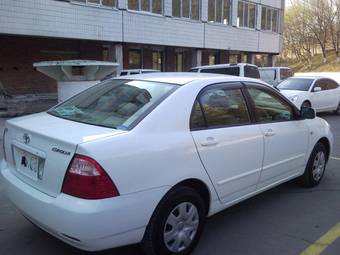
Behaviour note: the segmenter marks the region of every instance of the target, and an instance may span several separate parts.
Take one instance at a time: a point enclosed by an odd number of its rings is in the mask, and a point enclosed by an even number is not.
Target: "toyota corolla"
[[[274,89],[256,79],[209,74],[181,73],[156,73],[107,80],[71,98],[46,112],[8,120],[3,137],[5,157],[1,164],[1,174],[8,196],[24,216],[42,229],[69,244],[84,250],[96,251],[140,242],[147,254],[189,254],[197,244],[206,218],[230,206],[291,179],[297,179],[303,186],[312,187],[318,185],[322,178],[332,150],[333,138],[327,122],[315,116],[314,110],[310,108],[297,109],[291,102]]]

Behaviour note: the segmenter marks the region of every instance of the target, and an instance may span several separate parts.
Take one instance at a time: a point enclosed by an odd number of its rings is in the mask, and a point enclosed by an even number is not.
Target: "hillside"
[[[311,66],[300,64],[302,63],[297,63],[291,62],[287,65],[295,71],[293,72],[304,72],[308,71],[319,72],[340,72],[340,63],[337,63],[336,58],[335,52],[328,52],[327,61],[325,65],[322,60],[322,55],[315,55],[312,59],[312,61]]]

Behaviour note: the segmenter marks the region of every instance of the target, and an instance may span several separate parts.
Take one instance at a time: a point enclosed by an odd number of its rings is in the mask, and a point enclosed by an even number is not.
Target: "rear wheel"
[[[312,152],[307,165],[305,171],[304,175],[300,178],[300,182],[303,186],[308,187],[313,187],[318,185],[321,181],[323,177],[325,170],[327,162],[327,151],[325,147],[322,143],[317,143]]]
[[[171,191],[165,196],[157,207],[147,227],[142,243],[143,249],[147,255],[187,255],[195,248],[202,232],[206,215],[205,205],[203,200],[194,189],[187,187],[179,187],[172,191]]]
[[[334,112],[335,115],[340,115],[340,101],[337,108]]]

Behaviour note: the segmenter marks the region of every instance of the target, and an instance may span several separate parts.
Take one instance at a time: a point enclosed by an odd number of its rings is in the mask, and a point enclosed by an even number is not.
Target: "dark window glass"
[[[222,21],[222,0],[216,0],[216,14],[215,21],[221,23]]]
[[[128,60],[129,68],[132,69],[140,69],[141,67],[141,51],[139,50],[129,50],[128,53]]]
[[[278,32],[278,10],[273,10],[272,13],[272,31],[274,32]]]
[[[332,80],[328,80],[328,89],[337,89],[339,87],[338,83]]]
[[[200,0],[192,0],[191,3],[192,4],[191,9],[191,19],[199,20],[200,14],[199,16],[200,10],[200,4],[199,6]]]
[[[128,0],[128,9],[135,10],[139,10],[139,0]]]
[[[267,13],[266,26],[266,30],[271,30],[271,23],[272,15],[272,11],[271,9],[267,9]]]
[[[263,69],[261,70],[260,71],[260,75],[261,79],[267,82],[272,82],[276,80],[276,70],[274,69]]]
[[[220,127],[233,125],[246,124],[250,122],[250,119],[247,108],[244,98],[240,89],[227,90],[221,89],[212,88],[207,90],[201,95],[199,99],[203,108],[207,123],[208,127]]]
[[[162,12],[162,0],[153,0],[152,3],[152,12],[155,13],[161,14]]]
[[[182,17],[189,18],[190,18],[190,14],[189,16],[190,10],[190,0],[182,0]]]
[[[278,96],[264,90],[259,89],[255,88],[249,88],[248,90],[250,95],[254,102],[255,106],[255,113],[257,121],[262,122],[288,121],[294,118],[293,110],[291,106],[286,102]]]
[[[173,0],[172,3],[172,15],[176,17],[181,17],[181,0]]]
[[[293,74],[291,70],[289,69],[280,69],[280,79],[283,80],[287,79],[288,78],[293,76]]]
[[[256,20],[256,5],[250,4],[249,7],[249,28],[255,28]]]
[[[266,17],[266,14],[267,8],[263,7],[262,7],[261,22],[261,29],[264,30],[266,29],[266,19],[267,21]]]
[[[150,11],[150,4],[149,0],[141,0],[141,7],[142,11]]]
[[[158,51],[153,51],[152,54],[152,68],[158,70],[162,70],[162,58],[163,60],[162,55],[163,55],[162,52]]]
[[[249,14],[248,10],[248,6],[250,6],[246,3],[244,3],[244,18],[243,25],[244,27],[248,27],[249,22],[249,18],[248,14]]]
[[[209,73],[224,74],[228,75],[239,76],[240,74],[240,68],[238,67],[225,67],[221,68],[212,68],[202,69],[201,72],[204,73]]]
[[[196,101],[194,105],[193,110],[191,115],[190,124],[190,128],[193,129],[198,129],[203,128],[206,126],[205,123],[202,110],[200,104]]]
[[[307,91],[309,90],[314,80],[313,79],[297,78],[288,78],[280,83],[277,87],[278,89],[283,90],[292,90]]]
[[[238,21],[238,25],[239,27],[243,27],[244,25],[244,3],[239,1],[238,4],[238,15],[237,19]]]
[[[223,17],[223,24],[225,24],[226,25],[230,23],[229,18],[230,20],[230,6],[231,8],[230,0],[224,0],[224,4]]]
[[[215,21],[215,0],[208,0],[208,21],[213,22]]]
[[[125,76],[129,73],[125,71],[124,71],[120,73],[120,76]]]
[[[320,79],[315,82],[314,89],[315,87],[319,87],[323,90],[322,91],[326,90],[335,89],[339,86],[338,85],[335,81],[328,79]]]
[[[198,72],[198,69],[196,68],[192,69],[190,69],[189,72]]]
[[[115,0],[102,0],[102,4],[103,6],[116,7],[117,5],[117,1]]]
[[[258,68],[253,66],[245,66],[244,69],[244,75],[245,77],[256,78],[260,78],[260,76]]]

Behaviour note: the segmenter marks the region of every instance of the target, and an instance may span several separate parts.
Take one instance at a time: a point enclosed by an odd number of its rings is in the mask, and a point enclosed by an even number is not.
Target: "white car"
[[[289,180],[298,178],[303,185],[311,187],[317,185],[322,178],[333,147],[333,137],[327,122],[316,117],[313,108],[305,108],[301,111],[277,91],[258,80],[231,76],[188,73],[162,73],[126,77],[108,80],[85,91],[46,112],[8,120],[4,136],[5,158],[1,165],[1,174],[7,195],[26,218],[44,230],[71,245],[87,251],[96,251],[141,242],[147,254],[189,254],[197,244],[206,218],[230,206]]]
[[[310,107],[314,108],[316,112],[321,112],[334,111],[335,114],[340,115],[340,89],[339,84],[335,81],[329,78],[319,77],[305,76],[300,76],[298,77],[292,77],[287,79],[279,84],[277,88],[281,91],[281,93],[291,100],[299,109],[302,107]]]

